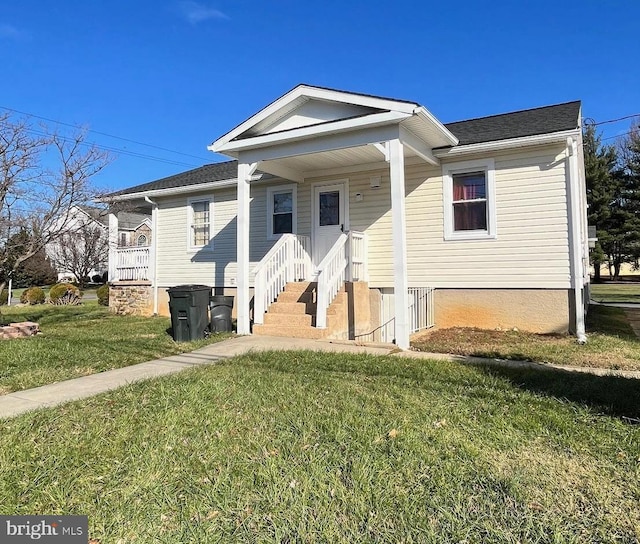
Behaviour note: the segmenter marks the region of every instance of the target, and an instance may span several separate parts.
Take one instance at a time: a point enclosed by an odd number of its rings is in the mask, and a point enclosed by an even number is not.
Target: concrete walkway
[[[529,368],[539,370],[557,370],[640,379],[640,371],[618,371],[589,368],[567,367],[521,361],[512,361],[410,351],[402,352],[396,349],[394,345],[360,345],[353,342],[283,338],[255,336],[242,336],[223,341],[192,352],[168,357],[122,368],[99,373],[0,396],[0,419],[9,418],[36,409],[51,407],[71,401],[94,396],[139,381],[176,373],[188,369],[247,353],[271,350],[305,350],[342,353],[366,353],[374,355],[390,355],[415,358],[445,360],[476,365],[495,365],[514,368]]]

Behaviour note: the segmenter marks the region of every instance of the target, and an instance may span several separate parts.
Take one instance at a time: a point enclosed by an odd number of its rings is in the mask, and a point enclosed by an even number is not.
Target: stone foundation
[[[138,281],[134,282],[115,282],[110,284],[109,295],[109,307],[112,312],[119,315],[134,315],[149,316],[153,315],[153,290],[149,281]]]

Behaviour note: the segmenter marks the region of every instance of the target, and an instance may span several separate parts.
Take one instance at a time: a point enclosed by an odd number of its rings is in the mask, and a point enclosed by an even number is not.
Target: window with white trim
[[[296,233],[297,229],[297,189],[296,185],[287,185],[285,186],[268,187],[267,192],[267,235],[269,239],[274,239],[285,233]]]
[[[148,244],[147,240],[147,236],[143,234],[142,234],[138,236],[137,241],[137,246],[141,247],[142,246],[147,246]]]
[[[213,201],[212,197],[204,199],[189,199],[188,204],[188,249],[193,250],[212,249]]]
[[[443,164],[444,223],[444,234],[445,240],[459,240],[492,239],[496,238],[495,177],[494,171],[495,167],[493,159]]]

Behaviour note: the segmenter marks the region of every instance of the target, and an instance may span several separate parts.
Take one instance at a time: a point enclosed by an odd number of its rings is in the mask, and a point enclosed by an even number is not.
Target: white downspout
[[[571,280],[574,296],[575,321],[577,342],[582,345],[587,342],[584,317],[583,282],[583,271],[581,224],[580,198],[578,193],[580,186],[579,180],[577,143],[575,137],[567,137],[567,144],[568,166],[567,187],[569,230],[569,245]]]
[[[144,200],[148,203],[152,205],[152,242],[150,251],[150,255],[152,275],[153,305],[153,314],[158,316],[159,310],[158,294],[157,267],[157,242],[158,238],[157,227],[158,204],[145,195]]]

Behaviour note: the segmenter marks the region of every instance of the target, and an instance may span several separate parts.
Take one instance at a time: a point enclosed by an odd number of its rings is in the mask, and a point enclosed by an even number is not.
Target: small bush
[[[80,304],[81,292],[77,287],[69,283],[60,283],[50,287],[49,295],[50,302],[54,304]]]
[[[20,302],[24,304],[34,305],[39,304],[43,304],[45,301],[45,294],[43,290],[39,287],[34,286],[27,289],[23,291],[20,298]]]
[[[0,306],[5,305],[7,305],[8,301],[8,290],[6,287],[0,294]]]
[[[91,281],[96,284],[103,283],[102,280],[102,275],[98,274],[96,274],[91,277]]]
[[[98,298],[98,304],[104,306],[109,306],[109,284],[104,284],[96,290],[97,300]]]

